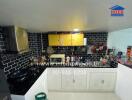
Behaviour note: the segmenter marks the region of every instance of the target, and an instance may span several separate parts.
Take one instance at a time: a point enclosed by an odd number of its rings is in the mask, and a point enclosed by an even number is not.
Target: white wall
[[[120,100],[132,100],[132,69],[120,64],[118,64],[117,78],[116,89],[115,91],[117,95],[122,99]],[[127,47],[130,46],[132,46],[132,28],[128,28],[130,29],[119,30],[121,31],[110,32],[108,35],[108,40],[107,44],[108,42],[107,46],[110,48],[114,47],[115,48],[124,52],[128,51],[127,50]]]
[[[115,47],[115,48],[120,50],[124,52],[126,52],[127,48],[127,46],[132,46],[132,28],[128,28],[130,29],[119,30],[121,31],[110,32],[108,35],[108,42],[107,43],[109,44],[107,44],[109,48]]]
[[[129,68],[124,65],[118,64],[117,78],[116,89],[115,91],[117,95],[122,99],[120,100],[132,100],[132,69]]]

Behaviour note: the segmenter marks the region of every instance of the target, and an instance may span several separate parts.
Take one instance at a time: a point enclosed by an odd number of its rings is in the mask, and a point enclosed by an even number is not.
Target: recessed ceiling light
[[[79,30],[80,29],[76,28],[72,30],[75,32],[78,32]]]

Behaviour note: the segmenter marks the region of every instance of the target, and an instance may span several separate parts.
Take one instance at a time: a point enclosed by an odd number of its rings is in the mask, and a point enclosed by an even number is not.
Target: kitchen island
[[[88,67],[80,66],[51,66],[35,65],[31,67],[34,68],[41,68],[38,70],[41,70],[36,77],[33,76],[28,79],[27,81],[23,82],[23,85],[20,85],[20,87],[19,91],[15,91],[15,86],[14,89],[10,87],[11,93],[12,94],[11,96],[13,100],[35,100],[35,95],[40,92],[44,92],[48,95],[48,91],[82,91],[86,92],[95,91],[107,91],[109,92],[114,90],[116,79],[116,70],[117,68],[110,67],[109,65],[103,66]],[[98,82],[99,84],[100,85],[96,86],[97,84],[94,83]],[[36,69],[33,71],[37,71]],[[110,83],[112,84],[107,84]],[[103,84],[105,85],[102,85]],[[108,87],[110,88],[107,88]]]

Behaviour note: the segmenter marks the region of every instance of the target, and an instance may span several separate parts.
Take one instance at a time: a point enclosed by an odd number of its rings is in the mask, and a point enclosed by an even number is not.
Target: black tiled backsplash
[[[26,67],[30,65],[30,57],[32,56],[36,56],[36,57],[41,55],[42,53],[42,47],[46,52],[48,45],[48,33],[28,33],[29,43],[29,48],[32,50],[28,52],[23,54],[5,54],[1,53],[1,59],[0,57],[1,62],[0,64],[2,65],[1,68],[3,68],[6,75],[7,75],[14,71],[15,70]],[[107,33],[104,32],[100,33],[97,32],[95,33],[84,32],[85,39],[86,37],[87,39],[87,46],[88,46],[92,44],[102,43],[106,44],[107,42]],[[98,54],[88,54],[85,52],[76,52],[75,55],[83,57],[84,59],[88,59],[93,61],[94,60],[98,60],[105,55],[104,53]],[[70,56],[72,52],[73,48],[76,49],[76,47],[71,47],[69,46],[65,47],[59,46],[61,47],[53,47],[55,51],[55,53],[65,53]],[[0,27],[0,52],[5,51],[6,49],[6,41],[5,43],[6,34],[2,32],[2,27]],[[87,47],[85,46],[84,46],[82,47]]]
[[[43,50],[46,50],[48,46],[48,34],[46,33],[42,33],[42,40],[43,46]]]
[[[42,46],[43,44],[43,50],[45,50],[45,52],[48,46],[48,33],[30,33],[29,36],[30,44],[30,48],[37,52],[36,56],[37,55],[41,55],[42,51]],[[96,44],[100,43],[107,44],[107,39],[108,33],[106,32],[96,32],[92,33],[88,32],[84,32],[84,37],[87,38],[87,46],[82,46],[79,48],[85,47],[83,48],[87,48],[92,44]],[[53,53],[65,53],[67,55],[71,55],[71,54],[74,49],[74,52],[77,47],[75,46],[57,46],[53,47],[53,48],[55,52]],[[99,54],[87,54],[87,50],[86,52],[77,52],[73,53],[78,55],[83,56],[83,55],[89,57],[87,58],[91,58],[91,60],[96,60],[96,56],[99,61],[100,56],[101,58],[105,53],[106,52]],[[30,37],[31,35],[31,39]],[[42,42],[42,44],[40,43]],[[42,34],[42,37],[41,36]],[[42,41],[41,40],[42,38]]]
[[[29,41],[29,46],[31,50],[35,52],[35,55],[36,57],[42,55],[42,49],[46,51],[44,52],[46,52],[48,45],[48,34],[46,33],[28,33]]]
[[[0,27],[0,68],[4,69],[5,74],[7,75],[14,71],[15,70],[17,70],[21,68],[28,67],[30,64],[30,60],[31,56],[35,56],[40,54],[41,48],[40,35],[32,33],[28,33],[29,41],[29,46],[31,49],[31,51],[21,54],[7,54],[5,53],[6,49],[6,40],[5,42],[6,38],[6,32],[5,34],[2,30],[2,27]]]
[[[86,54],[88,52],[86,51],[87,47],[85,46],[56,46],[52,47],[54,51],[54,53],[59,54],[57,53],[69,55],[74,54],[75,55],[76,54],[80,55],[78,54],[82,55],[80,54]],[[85,50],[83,53],[81,50],[81,48],[84,48]]]
[[[77,56],[82,57],[84,61],[88,60],[89,61],[99,61],[101,57],[104,57],[106,55],[103,53],[101,54],[78,54],[74,56]],[[70,55],[69,54],[69,56],[70,56]]]
[[[6,51],[6,45],[5,47],[6,43],[6,33],[3,33],[2,28],[1,26],[0,28],[0,54],[1,52],[0,57],[0,68],[3,68],[6,75],[7,75],[14,71],[15,70],[26,67],[30,66],[30,59],[32,56],[36,56],[36,57],[41,55],[42,51],[41,44],[42,46],[41,42],[41,38],[43,38],[42,41],[43,39],[43,47],[46,51],[46,49],[48,45],[48,37],[47,39],[48,35],[47,34],[37,33],[28,33],[29,47],[31,51],[27,52],[23,54],[6,54],[2,52]],[[42,37],[41,36],[42,34]]]
[[[29,43],[29,48],[32,49],[30,50],[34,52],[34,56],[36,56],[36,57],[41,55],[42,50],[41,47],[41,34],[39,33],[28,33]]]
[[[30,58],[33,54],[33,52],[26,52],[28,53],[18,54],[1,54],[1,63],[3,66],[5,74],[7,75],[14,71],[19,69],[22,68],[28,67],[30,64]]]
[[[86,39],[87,37],[87,43],[88,45],[100,43],[107,43],[107,41],[108,33],[106,32],[92,32],[90,33],[84,32],[85,36]]]
[[[5,35],[3,32],[2,34],[2,27],[0,27],[0,52],[6,51],[5,50],[5,37],[4,39]]]

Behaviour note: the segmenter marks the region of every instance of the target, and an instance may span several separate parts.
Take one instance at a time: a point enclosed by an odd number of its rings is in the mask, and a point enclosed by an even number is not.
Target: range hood
[[[28,38],[28,36],[26,30],[22,28],[15,26],[9,26],[4,28],[4,32],[6,33],[6,43],[7,41],[6,46],[6,50],[7,52],[16,53],[23,53],[29,51]]]

